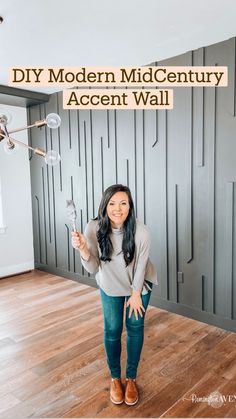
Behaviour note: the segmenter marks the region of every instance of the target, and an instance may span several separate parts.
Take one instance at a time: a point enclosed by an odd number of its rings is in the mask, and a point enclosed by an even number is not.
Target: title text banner
[[[203,67],[205,66],[180,66],[176,67],[172,66],[167,67],[153,66],[147,66],[143,67],[55,67],[42,67],[38,68],[32,67],[11,67],[9,73],[9,84],[12,86],[36,86],[61,85],[87,87],[123,86],[140,87],[150,86],[154,87],[167,86],[205,86],[203,87],[211,86],[216,87],[228,85],[228,76],[227,67],[213,66]]]

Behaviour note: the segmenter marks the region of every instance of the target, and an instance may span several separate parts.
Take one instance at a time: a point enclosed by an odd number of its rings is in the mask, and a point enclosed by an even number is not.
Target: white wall
[[[0,277],[11,275],[29,270],[34,268],[33,240],[32,221],[31,195],[30,176],[30,170],[28,156],[28,150],[24,147],[19,147],[17,151],[10,155],[6,154],[3,148],[5,140],[0,143],[0,181],[1,185],[0,190],[1,199],[0,206],[0,212],[2,207],[2,217],[0,214],[0,221],[2,224],[0,227]],[[26,113],[26,109],[18,107],[0,105],[1,107],[8,110],[12,116],[12,120],[7,129],[21,127],[27,125]],[[28,142],[27,130],[20,133],[14,134],[13,138],[15,138],[26,143]]]

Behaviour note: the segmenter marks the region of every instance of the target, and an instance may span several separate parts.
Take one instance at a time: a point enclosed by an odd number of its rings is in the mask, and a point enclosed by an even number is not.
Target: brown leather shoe
[[[110,400],[115,404],[119,404],[123,403],[124,399],[124,395],[122,386],[121,379],[119,378],[114,378],[116,379],[112,379],[111,383],[110,394]]]
[[[138,401],[139,396],[138,395],[138,391],[135,379],[126,379],[126,383],[125,398],[125,403],[128,405],[133,405],[137,403]]]

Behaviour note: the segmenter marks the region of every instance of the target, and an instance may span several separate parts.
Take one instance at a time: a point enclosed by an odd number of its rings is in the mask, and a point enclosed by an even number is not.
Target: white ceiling
[[[121,0],[117,1],[101,0],[1,0],[0,14],[5,20],[0,26],[1,51],[0,84],[8,85],[8,68],[14,66],[71,66],[75,67],[84,66],[137,66],[178,55],[187,51],[222,41],[236,35],[236,0],[199,0],[195,1],[185,0]],[[38,88],[37,91],[50,92],[48,88]]]

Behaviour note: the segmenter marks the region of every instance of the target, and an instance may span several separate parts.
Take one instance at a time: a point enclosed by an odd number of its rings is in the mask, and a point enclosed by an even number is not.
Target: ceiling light
[[[11,130],[8,131],[7,126],[11,119],[11,116],[9,112],[3,109],[0,109],[0,142],[6,139],[6,142],[4,146],[4,149],[7,154],[10,154],[15,151],[18,146],[23,146],[33,151],[37,155],[44,157],[45,161],[48,165],[53,166],[59,163],[61,158],[57,151],[51,150],[47,151],[47,152],[38,147],[34,148],[22,142],[11,137],[11,134],[27,129],[30,129],[34,127],[38,128],[47,125],[50,129],[55,129],[59,127],[61,123],[61,119],[59,115],[54,113],[48,114],[46,118],[42,120],[37,121],[33,124],[23,127]]]

